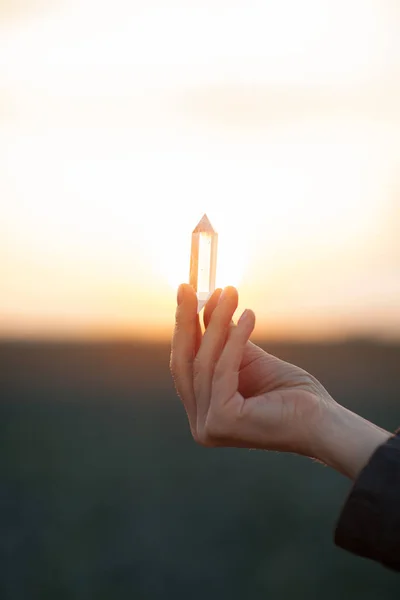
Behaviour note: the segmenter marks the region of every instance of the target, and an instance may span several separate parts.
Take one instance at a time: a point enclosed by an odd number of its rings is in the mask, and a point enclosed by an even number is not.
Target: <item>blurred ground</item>
[[[398,576],[383,567],[335,548],[332,541],[334,525],[350,485],[345,478],[311,460],[290,455],[233,449],[203,449],[192,443],[183,410],[173,390],[168,371],[169,346],[119,343],[95,344],[45,344],[16,342],[0,344],[0,596],[1,600],[72,599],[80,600],[133,599],[218,599],[305,598],[382,600],[397,596]],[[398,380],[400,369],[400,346],[361,341],[338,344],[270,344],[267,349],[317,375],[337,400],[393,431],[400,423]]]

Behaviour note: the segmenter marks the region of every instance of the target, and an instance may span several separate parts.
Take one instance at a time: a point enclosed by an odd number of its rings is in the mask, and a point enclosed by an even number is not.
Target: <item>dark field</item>
[[[59,344],[7,343],[0,345],[0,600],[69,599],[79,600],[170,599],[267,599],[382,600],[399,596],[399,577],[385,568],[335,548],[332,541],[334,525],[351,484],[344,477],[306,458],[258,451],[199,448],[192,442],[183,410],[174,392],[168,371],[169,347],[128,344]],[[400,346],[360,342],[332,345],[270,344],[268,350],[303,367],[318,376],[337,400],[392,431],[400,424]]]

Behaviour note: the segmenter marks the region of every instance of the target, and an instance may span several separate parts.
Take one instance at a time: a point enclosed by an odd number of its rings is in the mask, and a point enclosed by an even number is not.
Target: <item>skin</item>
[[[235,325],[232,319],[238,304],[238,291],[232,287],[216,290],[204,308],[204,334],[197,311],[197,297],[192,287],[187,284],[179,286],[175,328],[173,336],[170,366],[176,389],[186,410],[192,435],[196,442],[207,447],[224,446],[254,448],[296,453],[317,459],[354,480],[379,445],[385,443],[391,434],[339,405],[317,379],[302,369],[267,353],[249,340],[255,326],[255,316],[252,310],[245,310]]]

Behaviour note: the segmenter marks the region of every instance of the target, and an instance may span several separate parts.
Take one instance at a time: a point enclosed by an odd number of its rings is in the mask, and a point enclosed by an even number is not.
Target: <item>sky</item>
[[[217,285],[238,285],[241,309],[252,308],[257,315],[256,335],[273,338],[338,338],[358,335],[400,339],[400,4],[394,0],[116,0],[112,3],[92,0],[0,0],[0,337],[111,337],[168,338],[173,324],[177,285],[189,277],[191,231],[205,212],[219,235]]]

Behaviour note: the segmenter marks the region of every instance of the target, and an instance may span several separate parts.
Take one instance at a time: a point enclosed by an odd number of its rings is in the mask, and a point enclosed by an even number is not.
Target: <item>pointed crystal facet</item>
[[[207,233],[211,234],[215,233],[215,231],[210,222],[206,214],[205,213],[193,231],[193,233]]]
[[[196,292],[198,299],[198,312],[201,310],[215,289],[217,251],[218,235],[213,228],[206,214],[204,214],[192,233],[192,237],[190,267],[190,283]]]

